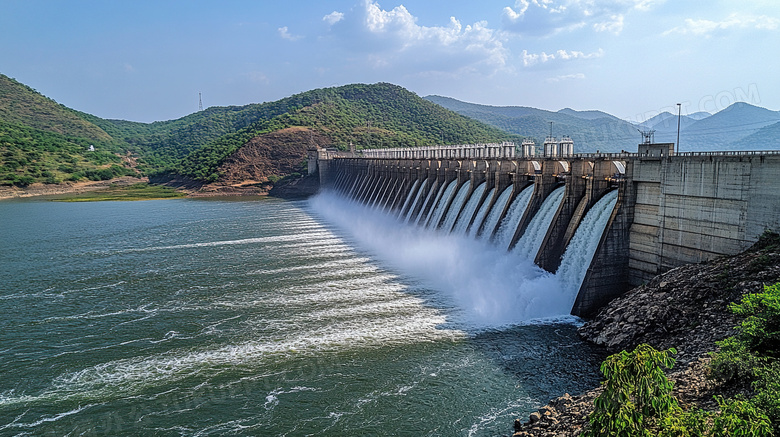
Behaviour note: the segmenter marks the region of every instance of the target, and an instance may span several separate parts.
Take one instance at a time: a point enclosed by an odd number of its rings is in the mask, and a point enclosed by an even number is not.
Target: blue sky
[[[599,109],[623,118],[641,121],[665,110],[676,112],[676,103],[682,103],[682,114],[700,111],[715,112],[738,100],[780,111],[780,3],[776,0],[737,1],[673,0],[499,0],[464,1],[422,0],[243,1],[239,0],[206,1],[0,0],[0,72],[16,79],[67,106],[102,117],[148,122],[178,118],[197,110],[200,91],[204,106],[225,106],[272,101],[310,89],[355,83],[391,82],[423,96],[436,94],[480,104],[531,106],[554,111],[567,107],[579,110]]]

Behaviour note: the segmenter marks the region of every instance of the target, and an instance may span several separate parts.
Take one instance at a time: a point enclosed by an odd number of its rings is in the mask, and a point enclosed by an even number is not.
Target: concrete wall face
[[[686,263],[707,261],[718,256],[738,253],[751,245],[765,229],[780,229],[780,155],[761,156],[682,156],[653,161],[640,160],[633,163],[633,182],[636,188],[636,202],[630,236],[629,276],[631,284],[636,285],[648,280],[657,274]]]

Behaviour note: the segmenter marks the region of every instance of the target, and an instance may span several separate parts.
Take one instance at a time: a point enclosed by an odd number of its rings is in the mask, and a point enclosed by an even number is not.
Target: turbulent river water
[[[565,316],[569,298],[557,292],[556,278],[483,239],[440,234],[327,194],[305,201],[229,199],[126,202],[63,203],[40,200],[0,201],[0,435],[244,435],[295,436],[306,435],[495,436],[511,434],[512,419],[526,415],[552,397],[590,387],[601,355],[576,339],[574,319]]]

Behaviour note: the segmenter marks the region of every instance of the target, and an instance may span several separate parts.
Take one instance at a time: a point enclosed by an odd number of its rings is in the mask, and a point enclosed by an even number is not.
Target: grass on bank
[[[112,185],[105,189],[81,193],[62,198],[54,199],[54,201],[69,202],[115,201],[129,201],[178,198],[186,196],[187,195],[172,188],[144,183],[139,183],[128,186],[120,186]]]

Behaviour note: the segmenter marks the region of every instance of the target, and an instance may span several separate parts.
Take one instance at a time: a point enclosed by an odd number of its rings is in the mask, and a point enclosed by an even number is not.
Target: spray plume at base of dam
[[[597,244],[574,244],[568,257],[570,265],[562,265],[559,274],[552,274],[536,266],[526,254],[507,250],[508,236],[497,242],[484,237],[493,230],[483,230],[483,238],[476,238],[472,233],[466,234],[464,225],[451,233],[444,227],[437,229],[436,224],[451,217],[450,229],[457,224],[455,220],[469,220],[474,212],[484,208],[478,200],[470,200],[467,183],[457,187],[456,181],[438,188],[437,199],[429,212],[431,218],[425,227],[424,222],[407,221],[409,214],[398,216],[397,212],[370,207],[328,189],[310,200],[314,211],[343,231],[345,236],[396,273],[412,277],[449,298],[461,310],[464,324],[485,328],[526,323],[539,319],[568,318],[586,270]],[[492,207],[481,214],[482,221],[497,220],[495,211],[506,209],[510,200],[506,215],[516,222],[527,207],[533,187],[528,187],[513,199],[503,191]],[[598,202],[585,217],[596,215],[599,219],[589,221],[590,232],[601,235],[614,204],[616,193],[608,200]],[[420,189],[410,191],[403,203],[409,210],[421,199],[433,196],[432,192],[421,194],[424,184],[419,184]],[[470,229],[483,226],[475,218]],[[482,196],[483,187],[473,191]],[[484,202],[489,202],[492,196],[486,196]],[[544,220],[551,220],[550,213]],[[437,190],[434,185],[428,190]],[[423,217],[422,209],[418,214]]]

